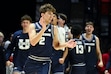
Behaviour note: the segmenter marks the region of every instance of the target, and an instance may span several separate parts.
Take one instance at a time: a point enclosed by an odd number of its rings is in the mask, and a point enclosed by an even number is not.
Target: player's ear
[[[41,13],[41,16],[45,15],[43,14],[45,13]]]

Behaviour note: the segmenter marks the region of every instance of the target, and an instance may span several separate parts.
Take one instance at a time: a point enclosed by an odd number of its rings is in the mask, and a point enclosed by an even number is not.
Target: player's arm
[[[53,45],[54,49],[59,50],[67,46],[65,42],[64,44],[60,46],[60,44],[58,38],[58,30],[56,26],[52,26],[54,27],[54,32]]]
[[[63,64],[68,54],[68,48],[66,47],[64,52],[63,53],[63,54],[62,58],[59,59],[59,61],[62,65]]]
[[[67,59],[66,58],[68,54],[68,47],[66,47],[62,57],[63,59]]]
[[[96,50],[98,58],[100,62],[98,64],[99,67],[103,67],[103,65],[102,54],[100,50],[100,44],[99,39],[100,38],[96,37]]]
[[[11,43],[12,44],[9,44],[8,48],[7,48],[5,57],[6,59],[6,64],[8,67],[11,63],[9,60],[10,57],[13,52],[14,48],[16,45],[16,34],[15,32],[12,38]]]
[[[54,49],[59,50],[60,50],[65,47],[69,47],[72,48],[76,46],[76,42],[75,44],[74,40],[69,40],[69,41],[62,44],[61,45],[58,39],[58,31],[56,26],[54,26],[54,34],[53,45]]]
[[[28,32],[30,43],[32,46],[35,46],[39,41],[44,33],[46,29],[46,27],[42,26],[42,28],[40,32],[36,33],[35,25],[33,24],[31,24],[29,28],[29,32]]]
[[[69,30],[68,33],[68,39],[74,38],[73,37],[71,33],[70,29],[67,30]]]

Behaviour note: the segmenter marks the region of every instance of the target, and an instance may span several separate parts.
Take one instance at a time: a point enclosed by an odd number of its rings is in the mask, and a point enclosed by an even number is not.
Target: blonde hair
[[[0,37],[1,35],[4,39],[4,34],[1,32],[0,31]]]

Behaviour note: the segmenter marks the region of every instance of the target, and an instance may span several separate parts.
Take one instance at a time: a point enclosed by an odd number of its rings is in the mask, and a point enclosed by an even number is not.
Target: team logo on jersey
[[[29,39],[24,39],[26,40],[22,39],[19,39],[18,45],[19,49],[24,50],[26,50],[30,48],[30,44]]]
[[[95,42],[95,40],[91,41],[94,42]]]
[[[51,32],[51,29],[48,29],[49,32]]]

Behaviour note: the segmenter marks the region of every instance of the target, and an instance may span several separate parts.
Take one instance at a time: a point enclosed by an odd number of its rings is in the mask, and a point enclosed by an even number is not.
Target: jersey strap
[[[55,26],[51,25],[51,30],[52,38],[54,38],[54,27]]]

